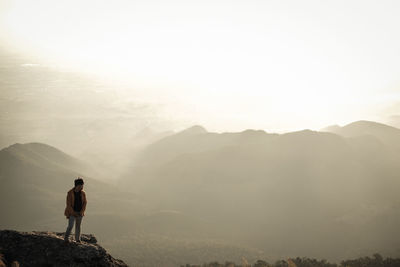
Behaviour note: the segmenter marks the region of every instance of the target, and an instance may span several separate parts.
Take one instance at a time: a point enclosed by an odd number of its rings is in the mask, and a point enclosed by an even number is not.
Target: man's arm
[[[73,209],[72,203],[72,199],[70,195],[70,194],[67,193],[66,203],[68,212],[71,214],[73,214],[74,210]]]

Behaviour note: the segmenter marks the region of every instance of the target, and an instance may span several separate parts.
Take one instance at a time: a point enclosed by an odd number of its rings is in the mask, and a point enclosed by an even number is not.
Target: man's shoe
[[[64,244],[70,244],[70,240],[68,239],[64,239]]]

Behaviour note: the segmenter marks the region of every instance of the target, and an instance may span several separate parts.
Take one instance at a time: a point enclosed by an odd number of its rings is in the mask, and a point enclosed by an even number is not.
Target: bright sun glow
[[[44,0],[40,1],[18,0],[6,2],[2,16],[2,39],[24,51],[60,65],[113,78],[129,84],[129,89],[119,89],[127,96],[141,96],[148,99],[157,98],[160,102],[169,103],[171,116],[186,116],[212,130],[237,130],[247,128],[255,128],[276,131],[303,129],[318,129],[333,123],[342,124],[361,119],[378,119],[376,109],[399,99],[398,88],[400,35],[398,31],[400,4],[395,1],[378,2],[364,1],[134,1],[62,1]]]

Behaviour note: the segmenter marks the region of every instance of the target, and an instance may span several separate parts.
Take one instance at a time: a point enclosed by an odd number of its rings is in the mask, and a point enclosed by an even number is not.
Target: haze
[[[77,175],[84,178],[88,201],[82,232],[94,234],[111,254],[135,266],[174,266],[219,261],[233,261],[265,259],[269,262],[290,257],[311,257],[336,261],[381,253],[385,256],[400,257],[400,200],[398,192],[400,187],[400,2],[396,1],[98,1],[0,0],[0,184],[0,229],[65,231],[64,211],[66,194]]]
[[[133,98],[166,105],[167,115],[180,119],[182,129],[196,122],[214,131],[234,131],[253,128],[279,132],[308,128],[317,130],[331,123],[345,124],[360,119],[388,122],[388,108],[397,103],[399,96],[399,86],[400,34],[398,30],[400,4],[396,1],[164,1],[53,1],[46,0],[38,1],[19,0],[1,2],[1,37],[2,43],[28,55],[34,55],[38,61],[71,70],[95,73],[112,81],[114,90],[123,98]]]

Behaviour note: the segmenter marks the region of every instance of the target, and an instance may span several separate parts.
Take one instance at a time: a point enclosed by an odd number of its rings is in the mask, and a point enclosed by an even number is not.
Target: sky
[[[33,56],[41,63],[95,75],[115,84],[114,90],[124,99],[132,98],[167,107],[162,115],[194,124],[200,124],[212,131],[238,131],[250,128],[276,132],[310,129],[316,130],[334,124],[342,125],[358,120],[386,121],[388,117],[400,114],[400,9],[400,1],[311,1],[283,0],[275,1],[225,1],[219,0],[185,1],[71,0],[0,0],[0,40],[3,45],[24,54]]]

